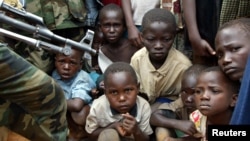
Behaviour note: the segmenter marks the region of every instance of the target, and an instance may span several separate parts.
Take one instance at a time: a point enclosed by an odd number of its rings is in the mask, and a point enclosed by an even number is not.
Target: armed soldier
[[[12,131],[16,132],[30,140],[41,141],[65,141],[67,134],[66,107],[66,101],[64,97],[63,92],[61,89],[50,76],[44,73],[45,72],[49,73],[53,67],[50,53],[43,50],[42,51],[38,51],[33,48],[21,45],[20,42],[16,44],[12,44],[12,39],[9,43],[12,47],[16,53],[15,53],[6,45],[1,44],[0,51],[0,68],[2,71],[0,78],[0,140],[6,140],[9,132]],[[43,13],[42,17],[45,19],[45,26],[49,27],[49,29],[56,33],[68,38],[75,39],[83,34],[84,8],[80,15],[69,13],[75,10],[67,7],[72,5],[73,0],[67,1],[72,3],[66,3],[66,1],[59,1],[61,2],[47,0],[41,1],[42,8],[36,7],[39,1],[33,0],[28,0],[26,7],[29,12],[35,13],[42,9],[45,10],[39,14]],[[5,0],[5,2],[17,8],[21,8],[18,0]],[[73,6],[84,6],[75,2]],[[58,11],[58,13],[54,13],[50,11]],[[35,12],[30,9],[34,8]],[[67,32],[69,36],[65,36]],[[79,16],[76,23],[77,16]],[[58,8],[56,10],[52,8]],[[54,16],[51,18],[48,16]],[[83,30],[79,30],[80,27]],[[22,56],[16,54],[17,53]]]
[[[56,84],[54,80],[49,76],[39,69],[35,67],[18,55],[11,50],[6,45],[1,43],[0,46],[0,69],[1,71],[0,80],[0,137],[1,141],[6,141],[9,130],[18,133],[23,136],[30,140],[35,141],[65,141],[67,134],[66,107],[66,101],[62,90],[60,86]]]

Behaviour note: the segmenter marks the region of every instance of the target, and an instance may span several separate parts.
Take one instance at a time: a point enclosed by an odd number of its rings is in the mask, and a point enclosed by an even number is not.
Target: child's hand
[[[122,125],[121,123],[121,125],[117,127],[117,129],[118,133],[122,136],[127,136],[127,133],[124,129]]]
[[[95,88],[94,87],[91,91],[91,95],[93,99],[97,99],[98,97],[99,91]]]
[[[124,129],[123,127],[122,120],[120,121],[115,123],[115,127],[118,132],[121,136],[126,136],[127,134],[127,133]]]
[[[134,134],[138,128],[137,123],[135,118],[128,113],[124,114],[121,115],[124,117],[122,124],[123,129],[125,130],[126,136],[130,136],[133,132]]]
[[[180,130],[184,132],[189,135],[193,135],[198,132],[193,122],[188,120],[180,120],[178,124],[181,126],[179,126],[179,130]]]

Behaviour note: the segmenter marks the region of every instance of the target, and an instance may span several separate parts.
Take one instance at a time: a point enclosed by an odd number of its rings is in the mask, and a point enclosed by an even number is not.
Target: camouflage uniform
[[[29,63],[11,50],[6,46],[6,45],[0,44],[0,68],[1,72],[0,77],[0,126],[5,126],[9,128],[9,129],[18,133],[33,141],[65,141],[67,134],[66,107],[66,101],[62,89],[56,84],[54,80],[42,71],[38,69]]]
[[[85,3],[84,5],[84,0],[26,0],[26,4],[25,7],[27,11],[39,16],[43,18],[45,25],[51,30],[65,29],[68,28],[83,27],[86,14]]]

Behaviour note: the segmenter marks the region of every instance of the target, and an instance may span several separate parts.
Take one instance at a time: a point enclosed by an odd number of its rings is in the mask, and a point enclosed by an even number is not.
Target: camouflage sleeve
[[[66,110],[66,101],[62,89],[55,82],[52,78],[26,61],[4,45],[0,44],[0,68],[1,72],[0,77],[0,126],[5,126],[18,133],[33,141],[65,141],[67,133]],[[18,122],[18,126],[14,124]]]
[[[45,24],[50,30],[54,30],[70,28],[82,27],[86,25],[84,23],[87,12],[85,6],[84,0],[26,0],[26,9],[27,11],[39,16],[43,18]]]

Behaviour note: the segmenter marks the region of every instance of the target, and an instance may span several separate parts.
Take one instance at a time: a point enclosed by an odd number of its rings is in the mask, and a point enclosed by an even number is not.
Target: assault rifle
[[[0,8],[1,8],[9,12],[17,15],[22,17],[26,20],[31,21],[35,23],[35,25],[32,25],[27,23],[23,21],[20,21],[9,16],[3,11],[0,10],[0,22],[4,23],[19,29],[31,33],[36,37],[45,39],[51,41],[56,41],[62,44],[64,44],[64,47],[60,47],[56,45],[47,42],[32,38],[28,37],[0,28],[0,32],[3,36],[7,36],[14,39],[24,42],[32,46],[34,46],[38,48],[43,48],[47,50],[64,53],[66,55],[70,55],[71,53],[71,47],[86,51],[94,55],[96,54],[96,50],[92,49],[91,47],[94,35],[94,32],[90,30],[87,31],[86,35],[85,35],[80,43],[60,36],[55,34],[46,27],[44,23],[42,18],[38,16],[28,12],[23,9],[18,9],[14,7],[4,3],[3,0],[0,0]]]

